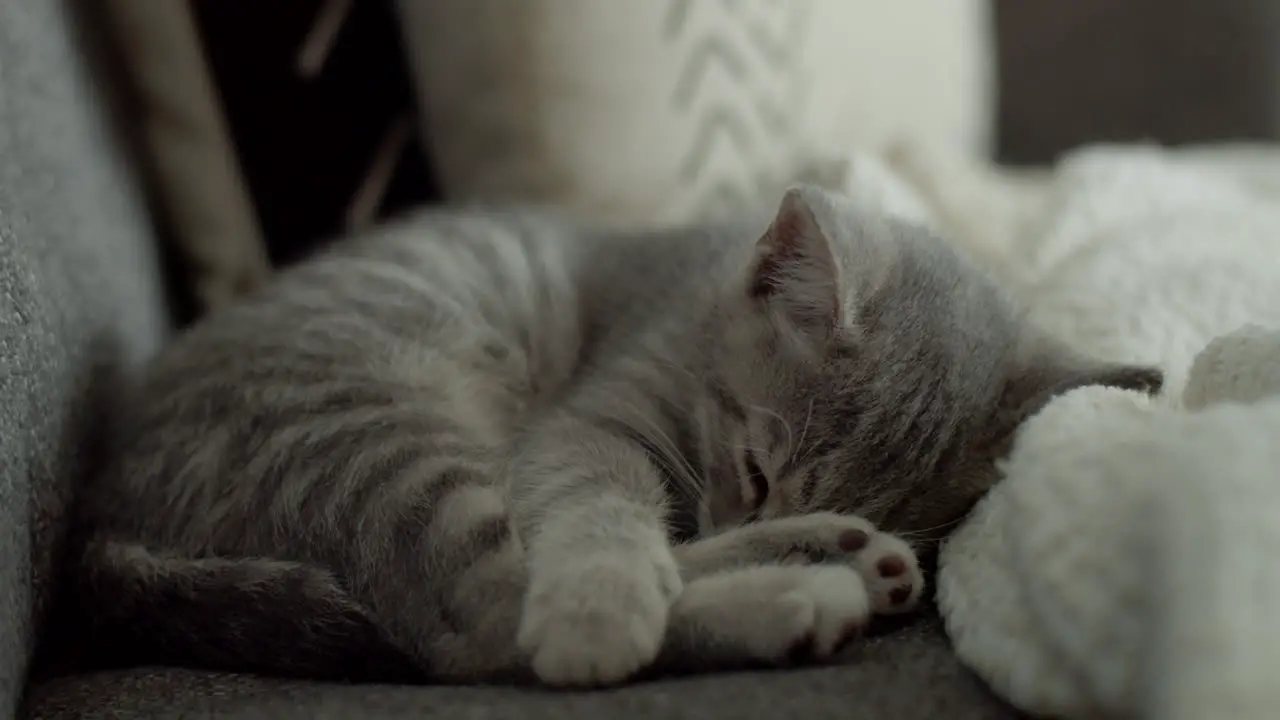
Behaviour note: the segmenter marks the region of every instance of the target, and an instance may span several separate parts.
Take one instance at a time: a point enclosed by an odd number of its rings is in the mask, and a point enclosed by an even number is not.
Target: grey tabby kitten
[[[1032,330],[986,278],[925,231],[876,216],[811,186],[787,192],[770,224],[643,233],[593,233],[535,213],[444,213],[337,248],[287,273],[256,298],[196,326],[161,354],[124,418],[127,428],[115,464],[83,497],[80,590],[100,632],[117,632],[118,652],[147,645],[206,664],[300,674],[345,673],[386,647],[425,677],[459,682],[530,674],[553,685],[606,685],[652,670],[705,669],[828,658],[877,615],[914,609],[926,586],[911,545],[885,530],[939,532],[959,519],[996,479],[994,465],[1019,423],[1055,394],[1087,383],[1156,390],[1160,372],[1083,359]]]

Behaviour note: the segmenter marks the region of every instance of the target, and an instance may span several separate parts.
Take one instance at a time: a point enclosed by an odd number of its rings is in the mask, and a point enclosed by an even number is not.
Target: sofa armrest
[[[167,322],[152,230],[128,162],[116,140],[98,81],[89,73],[84,40],[68,0],[55,2],[0,2],[0,716],[9,717],[16,709],[42,615],[51,591],[51,579],[74,483],[91,467],[93,442],[107,421],[107,396],[118,374],[149,355],[163,336]]]

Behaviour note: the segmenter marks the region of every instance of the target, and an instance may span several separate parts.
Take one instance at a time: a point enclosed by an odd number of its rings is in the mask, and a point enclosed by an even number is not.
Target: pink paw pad
[[[846,531],[839,536],[838,540],[838,544],[841,550],[845,552],[856,552],[863,549],[869,543],[870,539],[869,535],[865,531],[855,529]]]
[[[884,558],[877,562],[876,567],[877,571],[882,578],[891,578],[898,577],[907,572],[906,562],[900,557],[891,555]]]
[[[876,535],[855,562],[873,598],[875,612],[893,614],[910,611],[924,588],[923,578],[909,549],[900,540],[886,536]]]
[[[910,585],[896,587],[890,591],[889,596],[890,602],[894,605],[901,605],[905,603],[910,599],[912,588]]]

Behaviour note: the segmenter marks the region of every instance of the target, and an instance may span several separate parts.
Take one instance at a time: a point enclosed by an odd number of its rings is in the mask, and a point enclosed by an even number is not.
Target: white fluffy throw
[[[1154,363],[1167,371],[1166,390],[1157,398],[1093,386],[1057,398],[1023,427],[998,485],[943,547],[937,584],[939,604],[958,655],[1009,701],[1037,715],[1067,718],[1256,719],[1280,717],[1280,202],[1219,163],[1196,163],[1149,147],[1089,149],[1069,157],[1032,190],[1016,189],[1029,204],[1008,215],[1019,221],[1017,240],[967,238],[1005,251],[999,268],[1031,305],[1034,319],[1087,352],[1109,359]],[[909,174],[938,219],[965,215],[964,203],[948,201],[947,183],[962,183],[968,204],[976,186],[1003,193],[1010,184],[990,182],[991,169],[977,169],[971,184],[954,168],[931,178],[917,166]],[[849,175],[851,193],[877,196],[857,181],[864,173]],[[969,217],[963,232],[981,235],[981,218]],[[990,196],[973,207],[1000,207],[1001,198]],[[1008,232],[1007,221],[991,231]]]

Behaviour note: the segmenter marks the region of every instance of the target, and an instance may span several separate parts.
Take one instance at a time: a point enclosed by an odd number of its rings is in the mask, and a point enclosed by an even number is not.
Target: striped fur
[[[188,663],[327,677],[357,677],[356,669],[460,681],[531,676],[555,684],[609,684],[647,670],[711,668],[829,656],[873,614],[910,610],[925,586],[912,548],[887,530],[935,534],[965,513],[995,477],[991,462],[1021,418],[1057,391],[1092,382],[1158,388],[1155,371],[1105,366],[1074,356],[1022,327],[1013,309],[984,277],[923,231],[870,215],[813,188],[788,192],[771,224],[630,234],[594,232],[536,212],[437,212],[335,248],[287,273],[257,296],[199,323],[159,357],[124,411],[116,460],[81,498],[81,558],[73,584],[81,619],[107,641]]]

